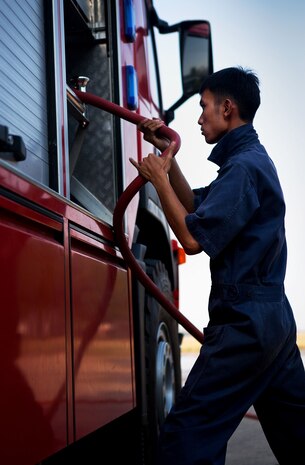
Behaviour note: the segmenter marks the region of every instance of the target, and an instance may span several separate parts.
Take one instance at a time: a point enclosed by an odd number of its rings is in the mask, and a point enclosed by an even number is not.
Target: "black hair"
[[[241,119],[248,122],[252,122],[260,103],[260,97],[259,80],[256,74],[251,70],[240,67],[229,67],[231,68],[226,68],[209,75],[202,83],[200,89],[200,95],[206,90],[209,90],[213,94],[219,102],[220,99],[230,97],[236,102],[239,110],[239,115]]]

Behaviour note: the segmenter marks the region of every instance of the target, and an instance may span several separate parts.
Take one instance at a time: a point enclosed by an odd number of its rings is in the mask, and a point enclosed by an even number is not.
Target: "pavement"
[[[267,442],[259,422],[257,420],[245,417],[231,438],[228,444],[226,460],[226,465],[279,465],[273,454]]]
[[[245,417],[229,441],[227,451],[226,465],[279,465],[273,454],[266,439],[258,420],[249,415],[249,417]],[[192,351],[182,351],[181,366],[182,364],[182,377],[184,382],[187,375],[197,356],[197,353]],[[305,365],[305,349],[301,350],[303,360]],[[253,409],[250,409],[249,413],[255,417],[255,413]]]

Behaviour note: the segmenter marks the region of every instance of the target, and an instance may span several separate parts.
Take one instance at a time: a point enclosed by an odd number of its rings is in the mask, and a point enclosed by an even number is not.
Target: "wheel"
[[[155,451],[159,431],[162,424],[173,404],[181,388],[180,344],[179,341],[178,324],[162,307],[152,296],[147,293],[146,297],[145,320],[145,354],[148,409],[148,419],[153,451]],[[147,273],[161,291],[171,300],[172,298],[171,285],[167,271],[163,263],[157,260],[146,260]]]

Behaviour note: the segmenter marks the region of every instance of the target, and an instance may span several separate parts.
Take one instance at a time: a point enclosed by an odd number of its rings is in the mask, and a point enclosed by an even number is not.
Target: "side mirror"
[[[180,38],[181,77],[182,79],[183,94],[189,97],[199,92],[200,86],[204,78],[213,72],[212,52],[210,28],[209,23],[205,21],[203,22],[188,22],[181,23]]]
[[[181,97],[165,112],[165,118],[167,124],[174,119],[174,111],[192,96],[198,93],[202,82],[208,75],[213,73],[213,59],[212,50],[211,31],[209,22],[205,21],[184,21],[179,24],[180,46],[180,61],[182,88],[183,92]]]
[[[174,25],[170,25],[166,22],[160,19],[154,7],[153,6],[150,12],[153,26],[157,27],[160,34],[166,34],[174,32],[179,32],[180,54],[180,63],[182,86],[182,95],[169,109],[164,112],[165,120],[166,124],[170,123],[174,118],[174,111],[193,95],[199,92],[201,83],[208,75],[213,73],[213,59],[212,48],[211,31],[210,22],[203,20],[197,20],[183,21]]]

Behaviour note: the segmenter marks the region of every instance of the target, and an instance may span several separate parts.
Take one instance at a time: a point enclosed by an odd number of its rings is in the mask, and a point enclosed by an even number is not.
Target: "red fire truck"
[[[187,21],[171,26],[159,18],[150,0],[0,0],[0,345],[1,368],[0,399],[0,463],[4,465],[66,464],[76,460],[80,463],[119,463],[150,464],[153,460],[158,429],[180,390],[180,337],[177,324],[132,275],[115,241],[112,219],[117,199],[137,174],[128,160],[131,156],[139,159],[154,149],[141,137],[135,125],[83,103],[73,90],[90,91],[146,117],[163,117],[168,123],[174,118],[174,110],[198,90],[198,81],[213,70],[209,23],[205,21]],[[129,246],[138,262],[162,292],[178,305],[177,247],[172,239],[154,188],[147,182],[132,201],[125,216],[125,231]],[[179,33],[183,94],[170,109],[163,109],[155,34]]]

